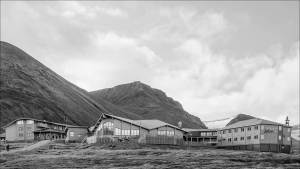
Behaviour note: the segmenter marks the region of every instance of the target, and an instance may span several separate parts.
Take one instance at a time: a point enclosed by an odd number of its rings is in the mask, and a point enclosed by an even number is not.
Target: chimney
[[[178,126],[181,130],[182,126],[182,122],[180,120],[178,123]]]

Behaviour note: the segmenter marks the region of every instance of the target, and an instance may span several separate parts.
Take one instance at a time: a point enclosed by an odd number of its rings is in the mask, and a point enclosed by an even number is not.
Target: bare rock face
[[[6,42],[1,42],[0,73],[0,127],[20,117],[28,117],[64,123],[66,116],[68,124],[85,125],[92,125],[99,117],[102,112],[111,113],[129,118],[137,119],[141,117],[126,111],[122,110],[116,106],[104,100],[98,99],[97,103],[92,99],[86,91],[69,82],[30,56],[20,49]]]
[[[182,121],[183,127],[188,128],[207,128],[205,125],[199,118],[192,115],[185,111],[180,103],[167,96],[163,91],[156,89],[152,88],[149,86],[138,81],[132,83],[120,85],[111,88],[90,92],[90,94],[94,100],[104,99],[109,101],[114,104],[120,107],[136,114],[144,119],[158,119],[169,123],[177,126],[179,121]]]
[[[255,117],[249,115],[243,114],[239,114],[229,122],[226,126],[233,124],[240,121],[247,120],[255,118]]]

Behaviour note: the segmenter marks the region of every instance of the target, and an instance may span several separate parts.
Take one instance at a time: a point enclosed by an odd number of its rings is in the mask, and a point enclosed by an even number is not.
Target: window
[[[200,136],[201,135],[202,136],[206,136],[206,132],[201,132]]]
[[[105,122],[103,125],[103,135],[113,135],[114,134],[113,127],[113,123],[111,122]],[[123,133],[122,134],[123,136]]]
[[[32,127],[27,127],[27,130],[30,131],[32,130]]]
[[[236,127],[234,130],[235,133],[239,131],[238,130]]]
[[[281,136],[279,135],[278,139],[281,140]]]
[[[170,136],[174,136],[174,131],[167,131],[167,135]]]
[[[212,132],[212,135],[215,135],[213,136],[217,135],[217,132]]]
[[[241,132],[244,132],[244,128],[241,128]]]
[[[261,130],[264,130],[264,125],[261,125]]]
[[[262,141],[264,139],[264,135],[262,133],[261,138]]]
[[[23,124],[24,124],[23,120],[19,120],[21,121],[17,121],[17,123],[18,125]]]
[[[287,141],[290,141],[290,137],[287,137]]]
[[[247,136],[247,140],[251,140],[251,136]]]
[[[226,130],[223,130],[223,134],[226,134]]]
[[[30,137],[32,136],[32,133],[27,133],[27,136]]]
[[[230,138],[228,138],[228,142],[231,142],[233,140]]]
[[[234,141],[238,141],[238,139],[236,138],[234,138]]]
[[[256,135],[255,134],[254,139],[258,139],[258,135]]]
[[[206,132],[207,136],[212,136],[212,132],[207,132],[207,134]]]
[[[244,137],[240,137],[240,140],[243,141],[244,139]]]
[[[131,135],[139,135],[139,130],[131,130]]]
[[[115,128],[115,135],[121,135],[121,129],[117,128]]]
[[[288,127],[287,132],[290,132],[290,128],[289,129]]]
[[[251,127],[249,127],[248,126],[247,131],[251,131]]]
[[[19,127],[18,129],[19,131],[23,131],[23,127]]]
[[[130,136],[130,130],[126,130],[128,129],[124,130],[121,130],[121,135]]]
[[[279,126],[279,131],[283,130],[282,129],[282,126]]]
[[[70,136],[73,137],[74,136],[74,132],[70,132]]]
[[[166,135],[166,131],[162,130],[159,130],[158,133],[158,135]]]
[[[27,119],[26,124],[33,124],[35,122],[32,120],[28,120]]]
[[[254,126],[256,127],[253,129],[258,130],[258,126]]]
[[[23,133],[19,133],[19,137],[23,137]]]
[[[231,129],[230,130],[229,128],[228,133],[231,133]]]

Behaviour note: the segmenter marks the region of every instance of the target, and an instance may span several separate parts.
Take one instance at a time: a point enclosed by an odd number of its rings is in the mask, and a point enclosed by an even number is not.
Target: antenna
[[[289,120],[287,115],[285,122],[286,120],[286,125],[290,126],[289,125],[289,122],[291,120]]]

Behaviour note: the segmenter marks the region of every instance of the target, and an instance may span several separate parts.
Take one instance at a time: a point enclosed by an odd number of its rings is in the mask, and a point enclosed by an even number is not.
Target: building
[[[215,129],[195,129],[183,128],[187,133],[183,136],[185,143],[190,146],[216,146],[217,144],[217,130]]]
[[[65,141],[68,142],[81,142],[87,137],[88,133],[88,127],[86,126],[68,126],[66,129],[66,137]]]
[[[3,134],[0,134],[0,142],[3,141],[5,141],[5,133],[1,133]]]
[[[177,127],[167,123],[155,119],[151,120],[132,120],[108,114],[102,114],[98,120],[93,128],[92,132],[94,136],[94,142],[96,137],[97,138],[105,136],[110,136],[114,138],[126,138],[133,137],[140,138],[140,143],[167,144],[177,144],[178,139],[182,139],[185,131]]]
[[[218,146],[222,148],[234,149],[241,150],[249,150],[271,152],[280,152],[289,153],[291,148],[291,127],[287,125],[282,124],[266,120],[257,118],[253,119],[241,121],[225,127],[218,131]]]
[[[56,139],[64,139],[65,137],[65,133],[66,125],[64,124],[56,123],[43,120],[39,120],[31,118],[19,118],[4,126],[5,132],[5,136],[7,141],[31,141],[35,140]]]

